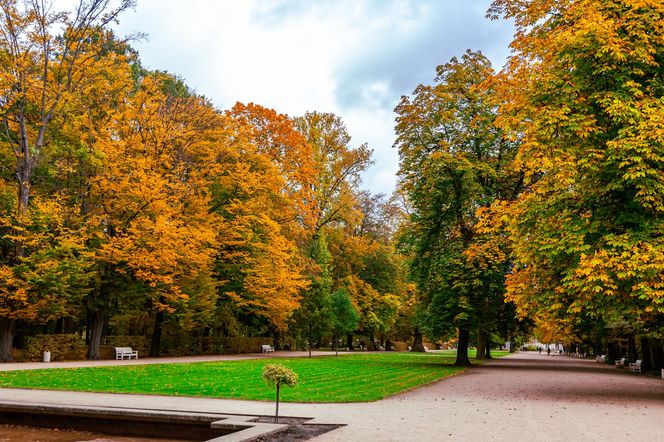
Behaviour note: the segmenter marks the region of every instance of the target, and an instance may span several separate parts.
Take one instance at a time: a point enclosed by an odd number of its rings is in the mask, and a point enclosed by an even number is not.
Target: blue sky
[[[401,96],[410,94],[418,84],[431,82],[437,66],[469,49],[482,50],[498,69],[505,63],[513,31],[510,23],[485,19],[490,0],[242,0],[138,0],[137,8],[121,15],[118,33],[123,34],[139,31],[149,35],[146,40],[135,43],[145,66],[178,74],[195,90],[211,99],[218,108],[227,109],[237,102],[253,102],[292,116],[302,115],[306,111],[332,112],[342,117],[356,146],[366,142],[374,151],[375,165],[365,173],[363,186],[374,192],[390,193],[394,188],[399,157],[393,147],[394,109]]]

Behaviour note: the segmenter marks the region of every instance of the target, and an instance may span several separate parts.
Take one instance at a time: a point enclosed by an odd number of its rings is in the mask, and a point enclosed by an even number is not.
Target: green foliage
[[[331,296],[332,322],[332,330],[335,337],[340,337],[352,332],[357,328],[360,318],[352,303],[348,294],[344,289],[334,291]]]
[[[412,206],[407,232],[401,232],[404,244],[412,253],[411,271],[422,295],[422,309],[416,317],[423,331],[435,338],[449,334],[452,328],[467,329],[476,326],[491,329],[503,304],[504,276],[507,270],[507,260],[504,254],[485,255],[474,250],[485,240],[477,228],[479,222],[478,209],[489,207],[496,199],[513,197],[519,189],[519,176],[507,167],[516,152],[516,145],[507,141],[494,125],[496,115],[494,101],[495,92],[490,85],[494,72],[487,58],[480,53],[468,50],[461,59],[454,58],[448,63],[438,67],[434,85],[418,85],[412,97],[404,97],[397,107],[396,144],[400,152],[402,188]]]
[[[330,273],[330,264],[331,256],[328,250],[325,235],[321,232],[315,238],[311,247],[310,256],[319,269],[311,278],[311,285],[302,295],[299,308],[293,313],[292,328],[308,341],[309,348],[323,336],[330,329],[332,318],[330,300],[332,281]]]
[[[268,364],[264,366],[262,373],[262,378],[271,386],[276,387],[282,385],[293,387],[298,383],[298,375],[285,366],[280,364]]]

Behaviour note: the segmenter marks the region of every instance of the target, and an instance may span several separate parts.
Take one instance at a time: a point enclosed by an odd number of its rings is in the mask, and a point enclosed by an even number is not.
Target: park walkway
[[[501,358],[448,379],[384,400],[371,403],[341,404],[282,404],[282,415],[313,417],[319,423],[341,423],[347,425],[320,437],[319,441],[511,441],[591,441],[664,440],[664,379],[629,374],[610,366],[567,357],[524,353]],[[265,402],[115,394],[103,394],[0,389],[0,400],[62,404],[124,406],[129,402],[135,408],[247,414],[272,414],[273,404]]]
[[[304,351],[279,351],[270,353],[235,354],[225,355],[183,356],[179,357],[142,357],[139,359],[131,359],[117,360],[113,359],[51,362],[47,363],[37,362],[4,363],[0,364],[0,371],[65,368],[108,366],[135,365],[164,364],[206,362],[242,360],[265,358],[279,358],[302,357],[308,356],[308,352]],[[330,351],[315,351],[314,356],[334,356],[336,352]],[[341,351],[339,355],[350,354]]]

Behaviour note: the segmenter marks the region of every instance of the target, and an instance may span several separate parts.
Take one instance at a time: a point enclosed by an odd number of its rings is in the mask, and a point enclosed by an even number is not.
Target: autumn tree
[[[477,209],[490,205],[495,199],[518,192],[519,180],[507,167],[514,153],[515,145],[505,140],[499,130],[494,127],[495,109],[492,98],[494,92],[489,82],[494,74],[489,61],[479,52],[467,51],[460,60],[456,58],[438,68],[434,85],[418,85],[412,97],[403,97],[397,108],[396,145],[400,151],[402,184],[412,204],[411,227],[413,243],[412,272],[427,307],[421,315],[430,335],[437,336],[448,334],[453,326],[458,329],[457,365],[468,365],[467,349],[472,328],[478,328],[481,339],[492,321],[491,309],[502,302],[506,261],[499,259],[487,266],[479,266],[466,253],[476,240]]]
[[[521,314],[534,317],[544,330],[573,329],[583,316],[592,321],[627,321],[646,335],[664,314],[664,107],[662,101],[664,82],[662,63],[664,59],[664,3],[655,0],[537,1],[497,0],[489,12],[492,18],[504,17],[515,20],[517,34],[511,46],[514,54],[501,75],[501,127],[522,141],[516,164],[525,173],[527,189],[504,213],[518,262],[508,279],[508,298],[516,303]]]
[[[313,227],[311,204],[312,156],[310,147],[295,127],[293,120],[272,110],[255,105],[243,105],[238,103],[228,115],[226,126],[228,137],[234,141],[228,145],[224,156],[218,159],[220,170],[212,178],[212,209],[221,219],[217,268],[218,277],[223,281],[220,287],[222,304],[230,305],[244,318],[257,317],[275,334],[284,333],[293,312],[299,305],[301,293],[310,285],[305,273],[312,266],[307,254]]]
[[[229,111],[232,116],[251,131],[251,139],[258,152],[268,159],[277,169],[278,174],[283,180],[283,188],[279,191],[286,194],[285,202],[280,223],[291,230],[290,235],[300,240],[303,235],[311,234],[316,222],[315,218],[316,200],[313,194],[314,190],[316,175],[313,147],[302,133],[298,131],[294,120],[285,115],[253,103],[246,104],[238,103]]]
[[[365,144],[355,148],[350,147],[351,139],[340,117],[327,113],[310,112],[296,119],[297,128],[303,135],[312,148],[313,152],[315,178],[312,184],[314,203],[314,232],[316,233],[329,223],[344,222],[359,217],[355,195],[361,178],[359,174],[370,165],[372,152]]]
[[[215,289],[211,274],[216,242],[217,219],[209,210],[211,203],[208,177],[222,137],[219,113],[200,96],[175,96],[170,88],[173,78],[160,72],[142,77],[136,91],[129,91],[107,125],[96,130],[91,147],[103,160],[95,169],[89,180],[90,190],[84,203],[88,209],[87,223],[97,264],[95,283],[86,302],[91,318],[88,358],[98,359],[102,330],[109,310],[120,296],[140,296],[155,313],[155,329],[153,335],[153,354],[158,354],[159,330],[165,315],[184,311],[193,298],[201,306],[202,313],[215,304]]]
[[[12,250],[2,257],[4,273],[18,275],[14,267],[22,265],[34,241],[27,234],[37,215],[32,212],[31,200],[35,193],[34,173],[44,162],[46,149],[52,140],[50,130],[53,121],[66,108],[73,106],[82,84],[93,77],[97,77],[105,70],[99,68],[100,56],[106,49],[105,45],[109,38],[108,24],[114,21],[121,12],[133,5],[132,0],[124,0],[113,8],[108,0],[80,2],[75,12],[54,12],[42,2],[3,1],[0,5],[1,10],[0,25],[0,102],[3,130],[3,144],[10,149],[14,159],[11,176],[16,188],[15,211],[3,213],[4,221],[13,225],[13,230],[22,234],[13,236]],[[1,318],[0,349],[0,361],[10,361],[15,319],[35,317],[31,307],[34,303],[20,305],[8,298]]]
[[[357,221],[329,228],[330,248],[333,258],[333,273],[336,286],[348,293],[360,317],[357,331],[368,336],[373,344],[377,339],[389,346],[390,333],[401,305],[401,296],[404,292],[404,279],[399,257],[392,242],[392,226],[396,225],[391,218],[391,206],[382,194],[373,195],[366,191],[356,193],[357,206],[361,216]],[[348,346],[352,348],[350,336]]]

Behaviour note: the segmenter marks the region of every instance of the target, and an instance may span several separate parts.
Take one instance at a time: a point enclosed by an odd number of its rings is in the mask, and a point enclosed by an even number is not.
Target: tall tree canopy
[[[40,184],[53,184],[47,179],[35,180],[35,171],[48,175],[54,171],[47,162],[57,131],[53,122],[68,113],[81,116],[85,110],[79,96],[93,82],[98,82],[101,94],[113,80],[118,64],[122,64],[124,43],[116,40],[107,25],[132,4],[131,0],[124,0],[114,9],[108,0],[95,0],[81,4],[75,13],[54,12],[42,2],[3,1],[0,6],[0,115],[2,126],[2,164],[4,182],[1,188],[4,203],[0,215],[3,237],[0,271],[5,286],[15,288],[0,292],[0,361],[12,360],[12,343],[16,319],[46,319],[49,315],[37,314],[40,304],[58,302],[53,295],[70,293],[70,289],[60,290],[38,290],[30,270],[54,270],[56,266],[43,261],[48,255],[57,260],[59,255],[52,255],[46,250],[50,247],[62,250],[68,249],[75,254],[80,245],[66,239],[72,227],[61,211],[61,201],[54,200],[52,190]],[[9,193],[12,185],[16,190],[15,197]],[[83,270],[79,265],[70,268]]]
[[[664,3],[658,0],[544,0],[540,1],[496,0],[489,13],[492,18],[505,17],[515,20],[517,33],[512,45],[513,55],[500,77],[500,125],[512,138],[522,140],[515,166],[524,172],[527,187],[518,200],[503,211],[513,243],[517,264],[508,279],[508,298],[515,302],[523,315],[531,315],[543,323],[556,323],[563,329],[584,318],[593,322],[624,320],[646,330],[664,314],[664,38]]]
[[[410,229],[413,240],[413,273],[424,299],[424,325],[432,335],[443,336],[453,327],[459,329],[459,347],[457,364],[468,365],[467,350],[470,329],[476,326],[481,333],[490,330],[496,311],[502,303],[506,262],[504,257],[482,262],[467,253],[478,240],[477,223],[477,209],[491,205],[498,198],[509,198],[518,190],[519,178],[507,168],[515,150],[515,144],[507,141],[493,124],[496,116],[493,100],[494,92],[490,82],[494,74],[489,61],[479,52],[467,51],[460,60],[456,58],[438,68],[434,85],[419,85],[412,97],[403,97],[397,109],[397,140],[401,161],[400,177],[412,205]]]

